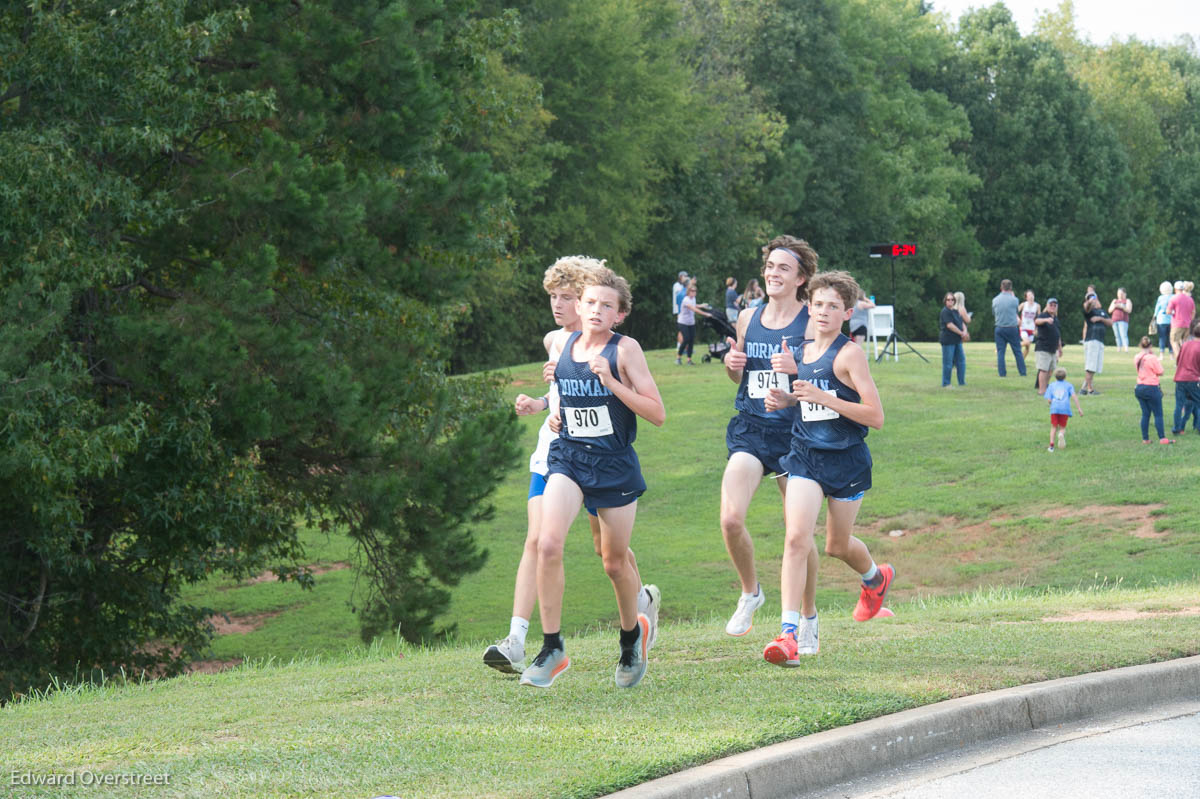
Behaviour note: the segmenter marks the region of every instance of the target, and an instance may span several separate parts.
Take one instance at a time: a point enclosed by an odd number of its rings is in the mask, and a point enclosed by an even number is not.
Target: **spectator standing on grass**
[[[850,336],[861,346],[866,340],[868,333],[869,309],[876,307],[873,298],[869,298],[860,291],[859,297],[855,305],[854,311],[850,319],[849,326]]]
[[[1066,369],[1058,368],[1055,373],[1055,381],[1050,383],[1045,390],[1045,397],[1049,404],[1051,426],[1048,452],[1054,452],[1056,447],[1056,436],[1058,448],[1066,448],[1065,431],[1071,415],[1071,399],[1073,399],[1081,417],[1082,409],[1073,385],[1066,381]]]
[[[1035,320],[1042,309],[1035,299],[1035,293],[1028,289],[1025,293],[1025,298],[1018,308],[1019,322],[1019,332],[1022,345],[1022,356],[1028,360],[1030,347],[1034,342],[1036,335],[1036,329]]]
[[[672,319],[677,320],[680,313],[683,299],[686,296],[688,284],[690,279],[687,271],[680,271],[677,277],[677,281],[672,288],[673,304]],[[682,334],[677,331],[677,346],[682,343]]]
[[[944,297],[944,303],[939,315],[939,342],[942,348],[942,387],[949,387],[952,369],[956,369],[958,385],[965,386],[965,355],[962,343],[970,338],[965,325],[955,306],[956,299],[954,293],[947,293]]]
[[[680,336],[680,340],[677,350],[676,365],[682,365],[682,358],[686,353],[688,365],[694,365],[692,358],[693,354],[696,326],[695,314],[699,313],[704,316],[710,316],[708,304],[696,304],[697,288],[696,282],[693,278],[687,287],[686,292],[681,302],[681,308],[677,318],[677,325]]]
[[[737,282],[735,278],[731,276],[726,278],[725,305],[725,311],[727,320],[731,325],[735,324],[739,312],[738,305],[739,296],[737,292]]]
[[[1168,351],[1174,352],[1170,345],[1170,331],[1171,317],[1167,310],[1168,305],[1172,297],[1172,283],[1163,280],[1159,287],[1160,295],[1157,299],[1153,313],[1153,318],[1159,342],[1160,358],[1164,357]]]
[[[1172,434],[1176,436],[1185,432],[1189,416],[1191,416],[1195,433],[1200,434],[1200,319],[1194,319],[1191,328],[1191,336],[1181,344],[1176,354],[1175,387],[1175,408]]]
[[[1140,424],[1143,444],[1149,444],[1149,419],[1152,413],[1160,444],[1173,444],[1173,440],[1166,438],[1164,430],[1162,400],[1160,381],[1163,370],[1161,362],[1153,352],[1150,338],[1144,335],[1140,341],[1140,351],[1134,360],[1137,374],[1135,394],[1142,411]]]
[[[1132,307],[1132,302],[1128,299],[1125,288],[1117,288],[1117,296],[1109,303],[1108,312],[1113,317],[1113,330],[1117,348],[1121,352],[1128,352],[1129,345],[1128,330]]]
[[[1035,349],[1035,363],[1038,373],[1038,394],[1044,396],[1050,376],[1062,355],[1062,337],[1057,316],[1058,300],[1052,297],[1047,300],[1045,309],[1035,317],[1036,334]]]
[[[1110,315],[1102,308],[1097,295],[1092,294],[1089,298],[1084,310],[1085,324],[1084,346],[1085,364],[1085,384],[1081,391],[1082,395],[1097,395],[1100,393],[1094,388],[1093,381],[1094,375],[1102,372],[1106,331],[1114,323]]]
[[[994,336],[997,353],[997,369],[1000,377],[1006,377],[1006,348],[1011,347],[1018,371],[1021,376],[1026,376],[1026,366],[1020,347],[1018,308],[1019,302],[1012,290],[1012,281],[1004,278],[1001,282],[1001,292],[992,299],[992,308],[995,321],[995,332]]]
[[[1194,316],[1195,308],[1194,301],[1190,293],[1192,284],[1178,281],[1174,285],[1175,293],[1168,302],[1167,312],[1171,319],[1170,324],[1170,339],[1172,352],[1177,356],[1180,346],[1190,330]]]

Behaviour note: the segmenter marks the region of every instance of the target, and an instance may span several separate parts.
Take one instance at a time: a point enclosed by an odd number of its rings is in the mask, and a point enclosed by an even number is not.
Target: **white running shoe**
[[[485,664],[501,672],[513,674],[521,674],[525,668],[525,655],[523,642],[515,635],[511,635],[488,647],[483,657]]]
[[[819,638],[818,623],[819,619],[815,616],[811,620],[802,616],[797,631],[798,655],[816,655],[819,650]]]
[[[765,594],[759,584],[755,595],[740,598],[735,612],[727,624],[725,630],[728,635],[739,637],[746,635],[752,628],[754,612],[765,603]]]
[[[639,592],[639,605],[638,612],[647,618],[649,625],[649,631],[647,637],[647,652],[655,645],[658,631],[658,619],[661,606],[661,593],[659,588],[653,584],[643,586],[643,590]]]

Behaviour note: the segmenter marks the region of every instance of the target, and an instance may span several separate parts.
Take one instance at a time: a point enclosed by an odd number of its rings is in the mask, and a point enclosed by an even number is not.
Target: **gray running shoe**
[[[523,671],[520,681],[520,685],[529,685],[542,688],[549,688],[557,677],[569,668],[570,662],[563,649],[549,649],[544,646],[530,665]]]
[[[524,644],[514,635],[510,635],[487,648],[483,657],[484,664],[501,672],[512,674],[520,674],[525,668],[525,659]]]
[[[818,618],[809,619],[802,617],[797,631],[798,655],[818,655],[819,645]]]
[[[649,623],[649,630],[647,638],[647,652],[654,647],[657,638],[659,613],[661,605],[661,590],[655,585],[651,584],[643,587],[643,591],[639,592],[639,614],[644,615]],[[647,596],[646,607],[642,608],[642,596]]]
[[[745,635],[752,629],[754,612],[765,603],[765,594],[759,584],[756,595],[740,598],[735,612],[727,624],[725,630],[728,635],[740,637]]]
[[[633,645],[627,649],[622,646],[620,657],[615,670],[615,682],[618,687],[631,688],[637,685],[645,674],[647,667],[647,647],[649,622],[645,615],[639,614],[638,621],[638,636]]]

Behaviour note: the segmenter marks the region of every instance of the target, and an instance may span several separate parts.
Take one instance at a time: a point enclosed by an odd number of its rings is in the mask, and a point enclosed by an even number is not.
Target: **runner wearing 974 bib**
[[[735,611],[726,626],[727,635],[743,636],[752,628],[754,613],[766,600],[757,576],[753,542],[746,527],[746,516],[752,499],[765,474],[773,473],[781,495],[786,485],[786,471],[779,462],[789,451],[793,409],[768,410],[763,403],[771,388],[790,391],[795,368],[794,354],[807,336],[809,323],[808,282],[818,268],[817,255],[807,242],[789,235],[778,236],[764,247],[762,273],[768,303],[738,317],[737,341],[730,339],[725,365],[728,377],[738,385],[735,404],[738,413],[728,423],[726,441],[729,455],[722,482],[721,505],[721,528],[726,547],[738,573],[742,591]],[[809,562],[814,588],[818,557],[814,551]],[[815,595],[808,597],[807,612],[815,618]]]

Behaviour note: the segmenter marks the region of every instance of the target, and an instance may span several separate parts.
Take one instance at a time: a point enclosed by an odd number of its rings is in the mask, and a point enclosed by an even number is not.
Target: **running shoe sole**
[[[766,661],[774,665],[784,667],[798,667],[800,663],[799,659],[789,659],[788,653],[786,649],[776,641],[774,641],[767,645],[764,651],[763,656]]]
[[[500,672],[514,675],[521,674],[523,670],[519,664],[514,664],[496,645],[492,645],[486,651],[483,657],[483,662],[488,666]]]

